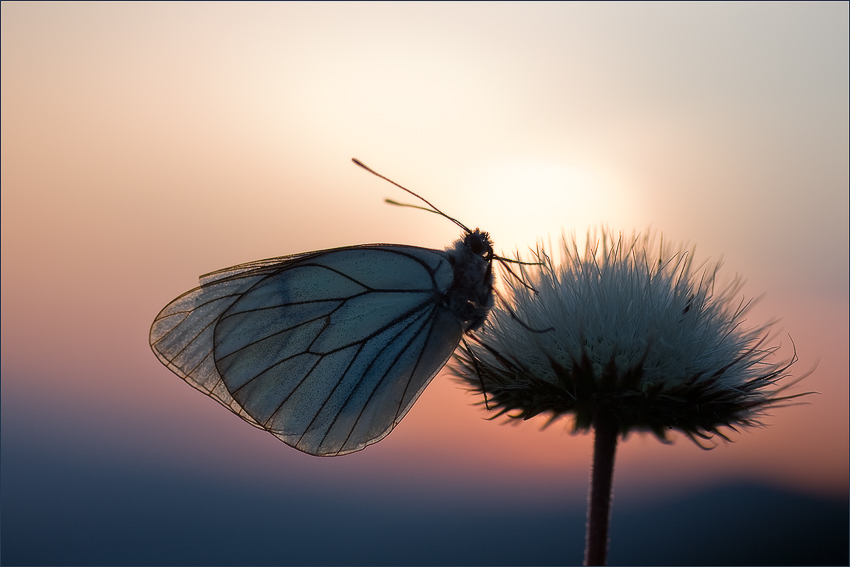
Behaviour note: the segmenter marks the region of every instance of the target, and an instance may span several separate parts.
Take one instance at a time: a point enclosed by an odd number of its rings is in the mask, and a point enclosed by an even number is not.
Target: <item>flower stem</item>
[[[600,411],[596,417],[591,484],[588,507],[585,558],[585,565],[605,565],[607,558],[608,535],[614,463],[618,434],[618,425],[615,417],[608,412]]]

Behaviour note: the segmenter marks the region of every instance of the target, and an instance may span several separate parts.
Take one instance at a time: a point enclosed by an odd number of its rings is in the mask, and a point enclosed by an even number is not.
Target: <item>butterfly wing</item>
[[[455,349],[463,332],[463,324],[443,300],[455,277],[445,252],[405,246],[369,244],[247,264],[205,276],[202,286],[179,297],[162,311],[151,328],[151,344],[159,359],[182,378],[256,426],[266,429],[294,448],[316,455],[337,455],[357,451],[383,438],[396,426]]]
[[[258,423],[245,412],[231,396],[215,366],[213,354],[213,334],[217,320],[247,289],[268,275],[260,273],[221,280],[217,283],[193,289],[174,300],[157,315],[150,329],[149,340],[153,352],[164,365],[196,389],[211,397],[253,425],[259,427]]]

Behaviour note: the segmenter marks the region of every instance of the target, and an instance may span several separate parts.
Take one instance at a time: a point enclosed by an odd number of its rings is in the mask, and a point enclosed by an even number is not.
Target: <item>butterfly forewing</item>
[[[445,296],[453,283],[454,271],[446,252],[404,246],[365,245],[255,262],[209,274],[202,279],[204,285],[178,298],[162,311],[151,328],[151,345],[161,361],[196,388],[208,394],[252,424],[267,430],[291,446],[315,455],[333,455],[354,452],[385,437],[403,417],[458,344],[465,325],[446,305]]]

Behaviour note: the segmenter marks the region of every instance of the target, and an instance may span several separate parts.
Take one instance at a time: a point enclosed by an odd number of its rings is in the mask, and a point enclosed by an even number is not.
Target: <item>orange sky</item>
[[[790,355],[790,334],[800,357],[797,374],[821,363],[800,388],[821,392],[805,405],[775,410],[764,427],[733,436],[736,442],[704,453],[683,439],[668,447],[648,437],[632,436],[619,451],[616,483],[636,491],[742,476],[815,491],[847,494],[848,471],[848,4],[624,4],[64,4],[2,4],[2,403],[42,411],[10,434],[24,436],[60,416],[76,426],[78,444],[97,454],[188,467],[226,451],[254,474],[294,467],[314,477],[345,466],[365,477],[378,467],[399,475],[500,482],[574,482],[582,499],[590,458],[589,437],[570,437],[558,423],[541,434],[533,422],[513,429],[483,421],[471,398],[441,374],[393,435],[365,452],[333,461],[310,459],[246,425],[184,384],[156,361],[147,344],[148,327],[159,309],[211,270],[265,257],[367,242],[391,242],[442,248],[459,234],[445,219],[382,204],[384,196],[404,200],[397,190],[349,163],[353,156],[410,188],[471,227],[487,229],[503,253],[606,223],[614,230],[653,229],[697,245],[697,257],[724,258],[726,275],[743,274],[747,296],[767,294],[750,316],[753,324],[780,317],[782,354]],[[192,444],[190,432],[208,440]]]

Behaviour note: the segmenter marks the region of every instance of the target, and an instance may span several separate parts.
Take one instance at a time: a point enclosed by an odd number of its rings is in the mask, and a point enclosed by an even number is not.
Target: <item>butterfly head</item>
[[[489,262],[491,261],[494,255],[492,245],[492,241],[488,233],[480,230],[477,227],[475,230],[470,232],[464,237],[463,242],[464,246],[468,248],[473,253],[482,257]]]

